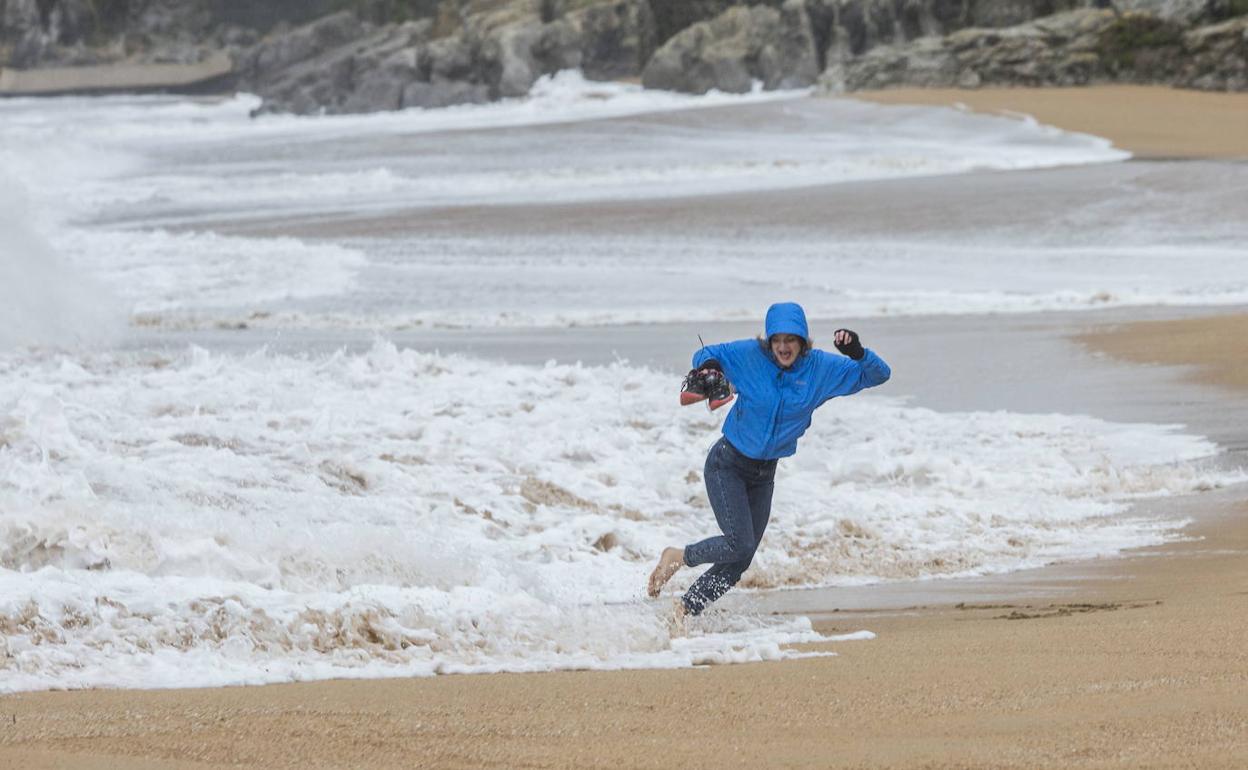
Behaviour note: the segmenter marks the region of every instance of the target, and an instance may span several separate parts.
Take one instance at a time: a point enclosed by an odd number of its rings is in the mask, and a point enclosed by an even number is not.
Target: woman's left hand
[[[865,354],[863,347],[856,332],[846,329],[839,329],[835,331],[833,339],[836,349],[843,354],[855,360],[860,360]]]

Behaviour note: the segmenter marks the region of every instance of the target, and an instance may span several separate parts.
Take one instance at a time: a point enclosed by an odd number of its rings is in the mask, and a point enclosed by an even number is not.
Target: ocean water
[[[829,654],[829,643],[870,640],[870,630],[829,639],[804,619],[735,609],[673,626],[670,599],[644,599],[644,581],[660,549],[715,533],[699,474],[723,414],[675,407],[674,374],[628,363],[586,367],[568,359],[532,366],[398,348],[388,334],[425,327],[601,327],[605,339],[619,324],[755,319],[772,300],[799,299],[817,317],[1021,312],[1141,304],[1228,304],[1248,299],[1243,223],[1193,211],[1162,228],[1145,213],[1105,222],[1103,239],[1052,228],[1021,240],[906,238],[887,232],[845,240],[809,230],[614,232],[483,228],[299,234],[303,225],[468,213],[485,218],[529,204],[655,204],[675,210],[701,195],[774,191],[1124,161],[1106,141],[1013,119],[815,99],[801,93],[687,97],[589,82],[569,72],[543,82],[529,99],[495,105],[371,116],[249,119],[254,98],[202,101],[163,97],[0,101],[0,671],[0,691],[91,686],[164,687],[466,672],[683,666]],[[1213,462],[1219,447],[1174,425],[1118,424],[1079,415],[929,411],[883,390],[823,406],[797,457],[781,463],[771,528],[742,589],[778,589],[981,575],[1117,553],[1179,537],[1180,522],[1135,516],[1133,500],[1208,491],[1243,479]],[[318,332],[374,335],[371,344],[350,352],[315,344]],[[216,348],[206,330],[237,329],[242,341]],[[287,331],[309,344],[265,345]]]

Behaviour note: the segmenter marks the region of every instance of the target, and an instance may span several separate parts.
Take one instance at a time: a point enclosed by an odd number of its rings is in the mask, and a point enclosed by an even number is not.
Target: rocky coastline
[[[577,68],[592,80],[637,79],[646,87],[693,93],[810,87],[836,92],[897,87],[1062,86],[1104,83],[1147,83],[1219,91],[1248,91],[1248,0],[763,0],[750,4],[720,0],[280,0],[260,4],[233,0],[0,0],[0,67],[11,76],[55,67],[72,91],[72,68],[116,68],[119,72],[163,65],[192,66],[227,55],[232,63],[228,78],[215,78],[218,85],[259,94],[264,112],[354,113],[484,102],[525,95],[539,76]]]

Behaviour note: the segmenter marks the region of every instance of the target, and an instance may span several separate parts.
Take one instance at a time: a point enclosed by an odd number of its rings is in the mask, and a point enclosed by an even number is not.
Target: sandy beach
[[[826,633],[874,630],[876,640],[835,644],[836,657],[691,670],[512,674],[194,690],[31,693],[0,700],[0,756],[17,766],[36,768],[172,767],[666,767],[707,762],[742,767],[1241,767],[1248,758],[1248,655],[1243,648],[1248,582],[1248,508],[1237,489],[1203,498],[1198,517],[1188,540],[1125,558],[1069,565],[1049,577],[1048,586],[1021,599],[824,613],[816,625]],[[1244,376],[1248,358],[1242,354],[1248,316],[1238,315],[1195,321],[1149,321],[1095,330],[1079,342],[1114,355],[1133,356],[1139,340],[1165,334],[1169,344],[1151,348],[1148,366],[1179,364],[1195,383]],[[1199,361],[1187,351],[1207,346],[1227,353]]]
[[[871,629],[876,639],[830,645],[833,656],[794,661],[674,670],[479,675],[192,690],[45,692],[0,697],[0,766],[31,768],[426,768],[917,767],[1241,768],[1248,765],[1248,619],[1248,504],[1240,487],[1186,500],[1153,502],[1171,516],[1194,518],[1186,540],[1141,553],[1038,571],[1037,586],[1004,601],[938,601],[809,613],[825,634]],[[963,102],[975,109],[1027,112],[1058,126],[1108,137],[1119,146],[1154,158],[1248,158],[1248,96],[1116,88],[995,92],[891,92],[870,98],[929,103]],[[1099,397],[1107,401],[1133,378],[1166,380],[1174,405],[1160,404],[1142,418],[1157,422],[1179,421],[1186,387],[1232,409],[1248,392],[1248,315],[1235,308],[1225,314],[1155,320],[1144,316],[1068,323],[1061,345],[1090,369],[1116,367]],[[602,205],[591,226],[669,215],[657,205]],[[899,323],[899,335],[933,334],[924,319]],[[825,198],[805,192],[780,194],[824,201],[845,193],[830,190]],[[1242,448],[1248,437],[1233,432],[1222,443]],[[744,197],[724,201],[729,216]],[[977,183],[1006,184],[1006,175]]]
[[[852,97],[888,104],[961,105],[977,112],[1032,115],[1039,122],[1112,139],[1115,145],[1143,158],[1248,158],[1248,95],[1173,89],[1161,86],[1118,85],[1077,88],[900,89],[854,93]]]
[[[1188,366],[1190,380],[1234,389],[1248,389],[1248,368],[1243,364],[1248,358],[1248,316],[1232,314],[1213,318],[1201,318],[1164,322],[1141,322],[1122,328],[1110,328],[1087,333],[1078,339],[1091,347],[1107,352],[1115,357],[1143,364]]]

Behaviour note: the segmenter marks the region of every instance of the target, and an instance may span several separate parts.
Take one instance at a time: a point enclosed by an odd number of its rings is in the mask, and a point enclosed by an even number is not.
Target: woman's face
[[[794,363],[801,351],[803,342],[801,337],[790,334],[775,334],[770,339],[770,344],[773,355],[782,368],[787,368]]]

